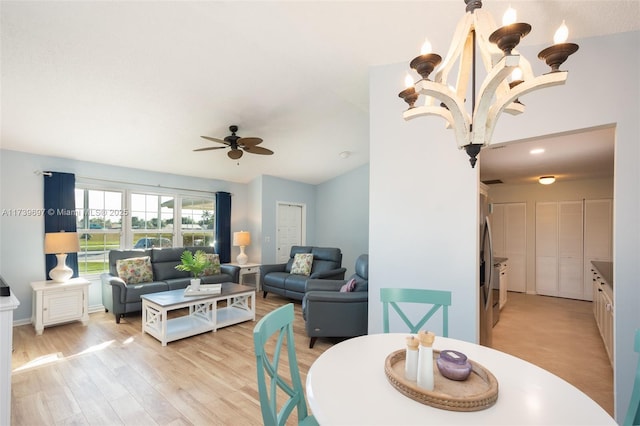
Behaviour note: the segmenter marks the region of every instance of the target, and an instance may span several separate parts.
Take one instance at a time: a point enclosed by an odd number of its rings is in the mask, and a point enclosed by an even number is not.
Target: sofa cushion
[[[306,284],[308,277],[304,275],[298,274],[289,274],[286,278],[284,282],[284,286],[285,294],[289,292],[298,293],[304,295],[306,288]]]
[[[294,260],[290,272],[292,274],[298,274],[308,276],[310,275],[313,262],[313,254],[307,253],[298,253],[294,255]]]
[[[205,276],[217,275],[221,273],[221,267],[219,258],[218,254],[207,253],[206,256],[211,265],[204,270],[202,275]]]
[[[119,277],[127,284],[136,284],[148,282],[153,282],[153,272],[149,255],[142,257],[137,257],[125,259],[120,259],[116,261],[116,265]]]
[[[142,283],[138,284],[128,285],[126,293],[123,294],[124,298],[121,303],[140,303],[141,301],[140,296],[142,295],[159,292],[170,290],[166,282],[150,282],[148,283]]]

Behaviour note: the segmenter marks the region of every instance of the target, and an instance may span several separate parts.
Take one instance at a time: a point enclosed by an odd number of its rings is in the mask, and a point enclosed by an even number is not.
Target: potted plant
[[[185,249],[181,256],[181,263],[174,268],[181,271],[186,271],[191,273],[193,277],[191,280],[191,290],[198,291],[200,286],[201,276],[205,269],[211,266],[211,263],[204,251],[198,250],[194,253]]]

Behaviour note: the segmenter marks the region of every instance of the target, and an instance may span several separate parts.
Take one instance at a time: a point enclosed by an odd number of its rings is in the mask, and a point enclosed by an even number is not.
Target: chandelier
[[[516,22],[516,12],[510,6],[505,14],[502,27],[497,28],[490,14],[482,10],[482,2],[478,0],[465,0],[466,13],[457,26],[452,43],[444,60],[438,54],[432,53],[430,44],[426,40],[421,51],[421,55],[413,59],[409,65],[422,77],[415,85],[409,73],[405,79],[405,89],[398,94],[410,106],[403,114],[405,121],[421,116],[435,115],[444,118],[447,128],[453,129],[458,146],[467,152],[471,166],[475,167],[478,155],[482,147],[489,145],[499,115],[504,111],[513,115],[523,113],[526,107],[519,101],[519,97],[534,90],[565,83],[568,73],[559,69],[569,56],[578,50],[578,44],[565,42],[569,33],[564,21],[554,36],[554,44],[538,53],[538,58],[545,61],[552,71],[539,76],[534,76],[530,63],[515,50],[521,39],[532,30],[529,24]],[[476,49],[488,74],[477,92],[476,91]],[[458,73],[455,87],[448,85],[449,74],[458,62]],[[464,109],[469,80],[471,84],[471,113]],[[425,96],[424,105],[415,106],[420,94]],[[435,69],[433,80],[428,78]]]

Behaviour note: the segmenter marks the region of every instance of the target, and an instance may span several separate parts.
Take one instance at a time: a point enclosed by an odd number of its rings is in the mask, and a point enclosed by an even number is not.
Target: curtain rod
[[[139,186],[154,188],[158,188],[175,190],[195,192],[210,194],[214,194],[220,192],[228,192],[226,191],[210,191],[193,189],[176,187],[164,186],[159,184],[155,185],[122,181],[105,179],[96,178],[83,176],[77,176],[79,179],[88,180],[126,185]],[[36,170],[33,174],[51,177],[53,172]],[[233,193],[230,194],[233,196]]]

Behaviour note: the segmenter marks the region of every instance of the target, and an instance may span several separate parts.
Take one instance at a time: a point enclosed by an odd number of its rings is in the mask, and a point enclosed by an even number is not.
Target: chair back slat
[[[447,291],[423,289],[387,288],[380,288],[380,295],[383,305],[383,333],[389,333],[389,305],[393,309],[408,327],[411,333],[416,333],[421,330],[424,326],[438,310],[442,309],[443,329],[442,335],[448,338],[448,308],[451,304],[451,292]],[[418,321],[414,324],[403,311],[398,303],[412,303],[429,304],[433,305],[425,315]]]
[[[257,369],[257,377],[261,411],[265,426],[276,426],[285,425],[292,412],[297,409],[298,423],[317,424],[314,418],[308,414],[304,393],[298,367],[293,332],[294,310],[293,304],[287,304],[265,315],[256,325],[254,329],[254,341]],[[289,368],[289,377],[284,377],[279,372],[282,356],[286,351]],[[272,358],[270,358],[266,348],[276,335]],[[281,405],[279,409],[277,398],[282,392],[288,397]]]

